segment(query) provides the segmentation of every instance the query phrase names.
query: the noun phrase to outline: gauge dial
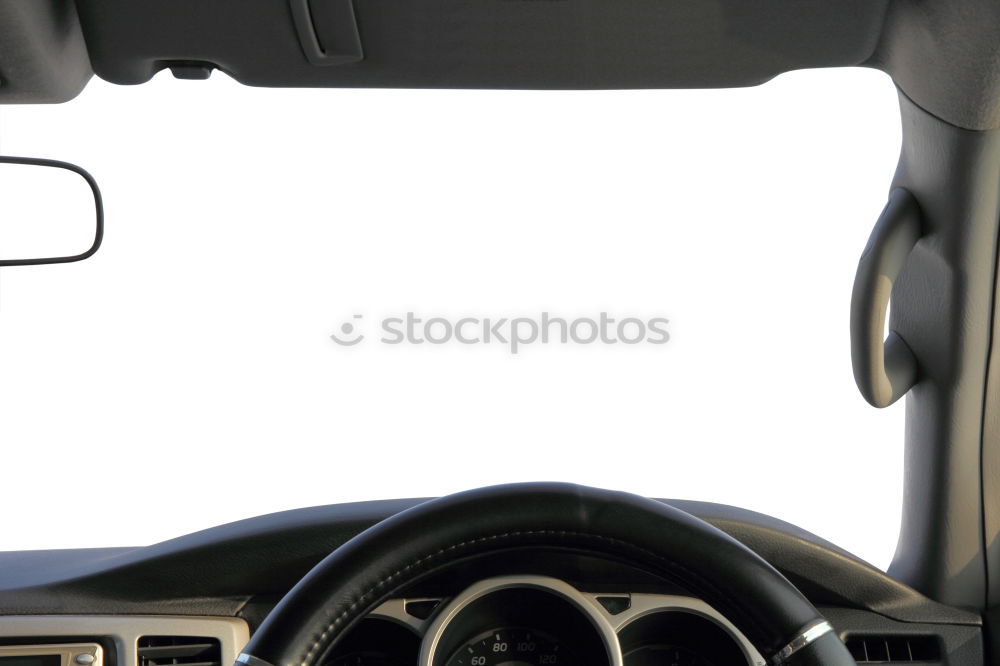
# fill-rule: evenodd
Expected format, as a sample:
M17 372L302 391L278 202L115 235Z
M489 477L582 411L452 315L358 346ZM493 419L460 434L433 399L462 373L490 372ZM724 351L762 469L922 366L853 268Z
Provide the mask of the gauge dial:
M358 651L343 655L330 662L328 666L409 666L408 662L400 659L396 656L379 651L369 650L367 651Z
M388 620L369 617L365 619L349 632L335 648L329 660L322 666L418 666L419 637L407 627Z
M624 666L714 666L714 664L690 649L673 645L646 645L633 650L624 656Z
M472 639L459 648L446 663L446 666L558 666L562 664L573 664L574 660L555 638L548 634L525 628L502 628L485 632Z

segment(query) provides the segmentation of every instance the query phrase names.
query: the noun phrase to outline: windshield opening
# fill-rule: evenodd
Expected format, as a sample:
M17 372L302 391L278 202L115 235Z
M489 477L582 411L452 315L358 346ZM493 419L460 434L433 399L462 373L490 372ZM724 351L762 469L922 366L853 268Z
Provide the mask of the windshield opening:
M872 411L854 389L846 330L855 264L879 210L900 148L898 107L889 78L866 69L794 72L758 88L738 90L589 92L285 90L247 89L219 74L204 82L175 81L165 74L138 88L94 82L69 105L0 108L0 152L72 160L94 173L104 193L107 221L104 247L81 264L0 270L0 438L8 444L0 498L7 507L0 549L143 545L252 515L304 506L381 498L435 496L498 482L564 480L669 498L697 499L741 506L793 522L885 568L895 547L901 502L903 407Z

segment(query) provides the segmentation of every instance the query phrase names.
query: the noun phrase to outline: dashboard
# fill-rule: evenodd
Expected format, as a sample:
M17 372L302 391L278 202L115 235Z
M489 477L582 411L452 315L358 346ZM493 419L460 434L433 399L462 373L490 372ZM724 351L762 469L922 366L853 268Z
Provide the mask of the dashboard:
M321 559L363 530L422 501L416 499L369 502L302 509L259 517L145 547L44 551L0 552L0 647L98 644L104 659L90 666L232 666L246 642L282 597ZM467 562L419 582L382 603L354 625L326 658L324 666L626 666L762 666L761 657L728 620L688 591L611 561L590 559L565 550L510 554ZM757 552L795 584L830 622L860 663L909 663L970 666L984 663L984 625L980 615L932 601L834 546L789 524L741 509L705 503L664 500L715 525ZM216 646L211 659L193 650L206 639ZM81 666L72 660L59 666Z
M763 666L764 660L740 632L720 614L699 599L677 595L618 592L586 593L559 579L541 576L502 576L476 582L451 599L395 599L381 605L344 638L327 661L328 666L592 666Z

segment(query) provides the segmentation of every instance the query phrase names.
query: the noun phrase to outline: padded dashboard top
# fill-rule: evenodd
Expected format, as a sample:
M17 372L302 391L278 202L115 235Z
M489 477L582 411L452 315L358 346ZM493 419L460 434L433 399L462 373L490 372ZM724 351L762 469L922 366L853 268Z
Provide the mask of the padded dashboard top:
M202 615L238 615L256 598L276 600L331 551L374 523L426 500L406 499L323 506L276 513L229 524L146 547L39 551L0 552L0 614L120 613ZM805 531L768 516L728 506L702 502L662 500L713 524L760 554L801 589L814 604L869 610L898 621L946 624L980 625L979 615L933 602L842 550Z

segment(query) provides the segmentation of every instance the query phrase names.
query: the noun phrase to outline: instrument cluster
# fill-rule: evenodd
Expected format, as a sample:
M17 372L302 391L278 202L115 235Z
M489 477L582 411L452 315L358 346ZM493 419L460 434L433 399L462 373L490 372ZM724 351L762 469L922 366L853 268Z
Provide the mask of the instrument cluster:
M587 594L558 579L535 576L507 576L478 582L451 599L400 599L389 601L375 610L336 645L325 666L764 666L764 660L734 626L704 602L690 597L652 594Z

